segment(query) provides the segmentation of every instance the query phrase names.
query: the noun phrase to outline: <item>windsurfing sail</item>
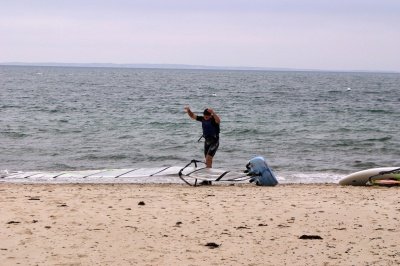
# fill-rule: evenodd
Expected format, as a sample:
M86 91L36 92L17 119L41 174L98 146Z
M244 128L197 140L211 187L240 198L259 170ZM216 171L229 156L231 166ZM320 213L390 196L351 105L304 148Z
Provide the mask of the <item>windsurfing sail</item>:
M223 169L205 168L205 162L194 160L182 168L181 166L170 166L146 168L105 169L93 170L78 170L56 171L34 171L22 172L24 171L11 172L4 170L0 172L0 183L4 182L25 183L179 183L182 181L187 184L192 186L196 186L200 180L204 184L210 184L213 182L242 182L249 181L261 186L275 186L278 182L262 157L256 157L249 161L246 171L228 171Z
M42 183L110 183L174 183L178 179L177 174L181 167L182 166L170 166L166 167L138 168L114 169L84 170L50 171L34 171L22 172L24 171L13 172L3 171L0 175L0 182L10 182L27 183L31 182Z
M205 164L204 162L196 160L191 160L191 162L189 163L180 170L178 174L180 179L187 184L191 186L196 186L201 184L204 185L206 184L209 185L213 182L241 182L249 180L253 177L243 172L227 171L222 169L208 168L204 166L201 167L197 164Z
M278 184L277 178L273 172L269 167L263 157L259 156L249 160L246 166L246 170L242 172L228 171L218 169L202 167L198 167L198 163L206 164L201 161L193 160L179 171L178 175L182 181L191 186L197 186L200 179L201 183L209 185L213 182L238 182L249 181L250 183L254 182L257 186L274 186Z

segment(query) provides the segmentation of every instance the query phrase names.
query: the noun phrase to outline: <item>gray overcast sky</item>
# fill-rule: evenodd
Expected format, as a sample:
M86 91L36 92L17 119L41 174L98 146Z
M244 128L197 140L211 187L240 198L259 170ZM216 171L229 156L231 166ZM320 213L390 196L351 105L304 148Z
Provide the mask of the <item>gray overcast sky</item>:
M335 70L363 70L400 71L400 0L212 0L64 0L0 0L0 62L53 62L76 63L131 63L186 64L218 66L240 66L297 68Z

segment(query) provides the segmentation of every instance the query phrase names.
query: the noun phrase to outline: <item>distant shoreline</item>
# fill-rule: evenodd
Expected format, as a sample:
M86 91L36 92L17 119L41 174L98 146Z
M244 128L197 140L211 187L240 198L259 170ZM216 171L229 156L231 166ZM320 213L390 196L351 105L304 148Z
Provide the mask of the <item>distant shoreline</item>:
M395 74L400 74L400 72L394 71L383 71L375 70L377 71L367 70L335 70L313 69L282 68L254 67L236 66L238 67L224 66L215 66L197 65L175 64L125 64L103 63L50 63L52 62L44 63L37 63L15 62L5 62L0 64L0 66L21 66L44 67L71 67L94 68L113 68L136 69L153 69L198 70L222 70L231 71L265 71L288 72L309 72L354 73L372 73Z

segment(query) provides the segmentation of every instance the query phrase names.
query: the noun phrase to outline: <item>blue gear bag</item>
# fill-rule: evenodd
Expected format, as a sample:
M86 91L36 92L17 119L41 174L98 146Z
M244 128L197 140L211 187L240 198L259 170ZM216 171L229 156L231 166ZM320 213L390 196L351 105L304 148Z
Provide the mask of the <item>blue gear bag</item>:
M251 159L248 163L246 167L249 169L249 175L254 175L254 177L250 179L250 182L255 182L256 185L261 186L274 186L278 184L278 182L273 172L268 166L266 161L263 157L259 156Z

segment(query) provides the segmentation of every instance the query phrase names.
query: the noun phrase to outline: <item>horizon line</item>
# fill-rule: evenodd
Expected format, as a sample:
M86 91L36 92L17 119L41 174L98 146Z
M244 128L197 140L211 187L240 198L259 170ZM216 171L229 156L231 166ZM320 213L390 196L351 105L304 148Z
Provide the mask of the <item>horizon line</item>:
M388 70L358 70L318 69L299 68L279 67L264 67L242 66L215 66L203 65L181 64L173 64L165 63L167 64L144 63L73 63L51 62L0 62L0 66L38 66L61 67L84 67L107 68L131 68L154 69L171 69L194 70L232 70L255 71L277 71L310 72L329 72L374 73L388 73L399 74L400 71Z

